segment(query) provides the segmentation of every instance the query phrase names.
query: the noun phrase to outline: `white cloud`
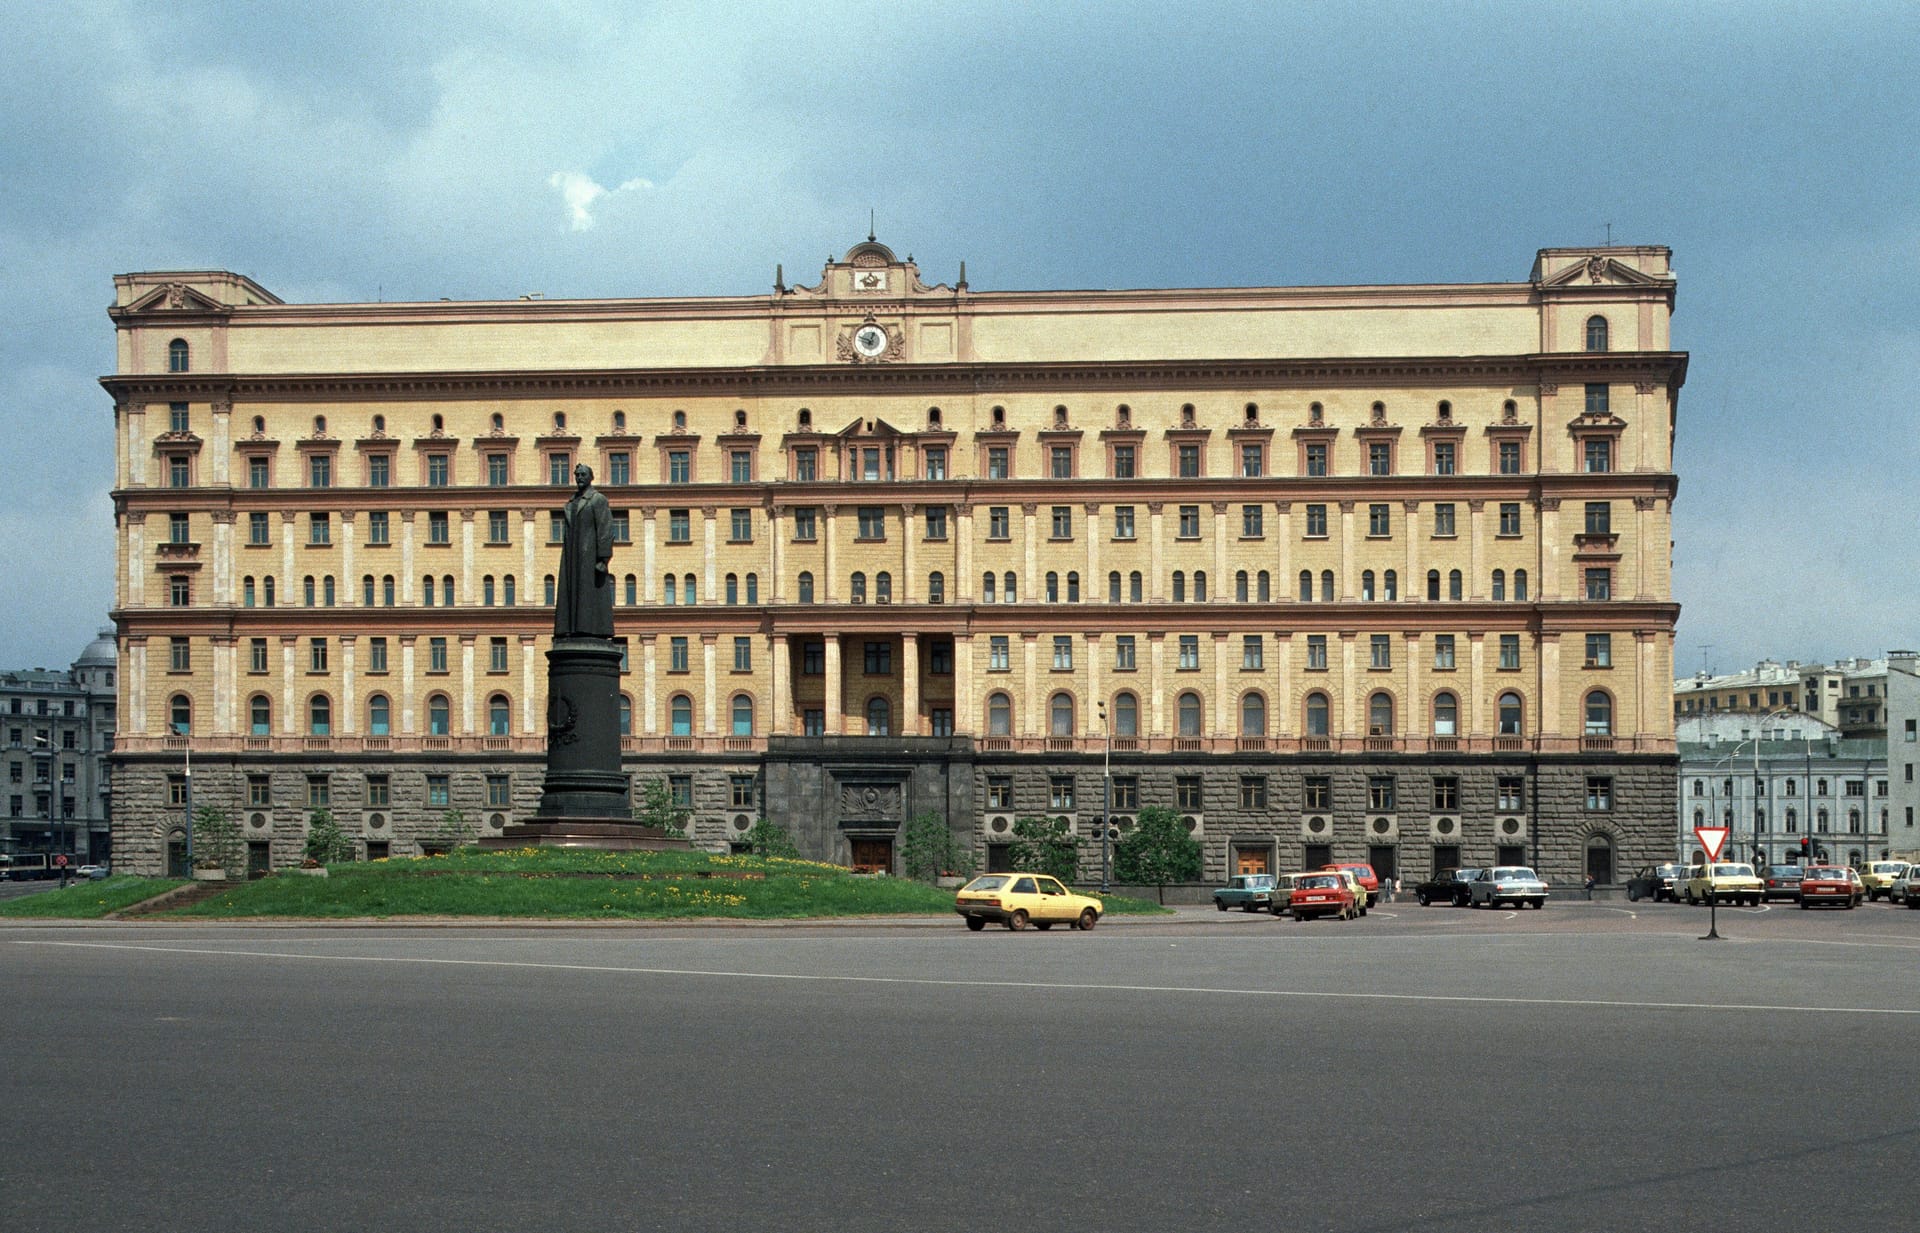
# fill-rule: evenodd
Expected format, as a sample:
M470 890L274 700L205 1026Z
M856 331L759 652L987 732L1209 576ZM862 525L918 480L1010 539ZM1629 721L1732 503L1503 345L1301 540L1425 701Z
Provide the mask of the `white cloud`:
M596 222L592 212L596 204L612 195L650 190L654 187L651 181L641 178L628 179L613 190L607 189L589 176L576 172L555 172L548 179L549 186L559 191L566 205L571 231L584 231L592 229Z

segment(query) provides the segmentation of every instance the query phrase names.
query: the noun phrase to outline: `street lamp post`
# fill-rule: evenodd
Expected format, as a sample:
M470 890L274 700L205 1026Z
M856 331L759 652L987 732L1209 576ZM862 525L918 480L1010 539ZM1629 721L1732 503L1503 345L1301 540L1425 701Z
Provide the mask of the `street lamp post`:
M182 740L183 756L183 775L184 783L183 802L185 826L185 851L188 876L192 877L193 861L193 817L190 740L189 725L182 723L174 724L175 730Z
M36 732L33 737L35 746L32 756L37 768L37 778L46 785L46 800L44 846L47 852L52 853L57 814L56 776L57 770L52 734Z
M1102 812L1100 826L1102 866L1100 888L1103 895L1109 890L1111 846L1111 733L1108 721L1106 703L1101 700L1098 704L1098 712L1102 725L1104 742L1102 788Z

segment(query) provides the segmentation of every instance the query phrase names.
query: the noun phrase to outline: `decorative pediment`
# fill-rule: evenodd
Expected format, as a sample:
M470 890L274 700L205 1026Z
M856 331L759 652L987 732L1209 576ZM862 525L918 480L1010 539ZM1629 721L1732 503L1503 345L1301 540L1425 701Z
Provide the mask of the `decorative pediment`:
M898 439L906 435L883 420L875 419L856 419L834 435L844 439L856 439L873 438Z
M162 312L177 312L200 313L211 311L224 311L224 305L181 282L170 282L155 288L126 308L127 313Z
M1576 262L1540 282L1541 287L1564 287L1588 285L1664 286L1669 282L1649 275L1611 257L1596 253L1581 261Z

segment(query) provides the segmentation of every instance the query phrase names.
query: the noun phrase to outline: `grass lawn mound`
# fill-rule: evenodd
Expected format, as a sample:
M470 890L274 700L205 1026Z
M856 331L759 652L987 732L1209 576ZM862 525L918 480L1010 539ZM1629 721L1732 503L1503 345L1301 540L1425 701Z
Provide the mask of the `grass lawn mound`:
M31 918L82 919L99 918L162 894L183 884L180 880L116 876L101 880L76 882L64 889L51 889L0 902L0 918Z
M955 892L896 877L857 875L843 867L799 860L691 852L610 852L541 848L486 852L468 846L444 855L332 864L325 879L286 873L236 885L190 906L160 914L164 918L348 918L428 916L598 920L699 918L784 919L951 914ZM1164 913L1149 901L1107 896L1107 913Z

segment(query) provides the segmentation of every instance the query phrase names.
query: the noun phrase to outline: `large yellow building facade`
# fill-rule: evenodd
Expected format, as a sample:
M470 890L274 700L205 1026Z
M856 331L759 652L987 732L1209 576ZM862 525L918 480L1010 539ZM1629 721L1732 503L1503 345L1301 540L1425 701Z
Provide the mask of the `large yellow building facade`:
M121 655L116 857L133 868L179 861L187 756L196 797L241 816L257 868L294 862L312 809L328 807L373 855L413 851L453 808L488 830L528 816L540 794L557 513L584 461L617 511L627 770L667 782L693 808L697 843L736 843L761 815L790 828L811 856L894 869L901 823L931 810L994 864L1017 816L1066 817L1084 837L1148 804L1176 807L1202 842L1210 873L1367 858L1409 877L1447 863L1526 859L1566 878L1665 853L1674 809L1670 564L1671 440L1686 356L1672 349L1669 252L1658 248L1543 249L1526 282L1465 285L997 293L923 282L916 267L869 238L807 285L730 298L289 306L246 278L218 272L131 274L116 279L117 599Z

